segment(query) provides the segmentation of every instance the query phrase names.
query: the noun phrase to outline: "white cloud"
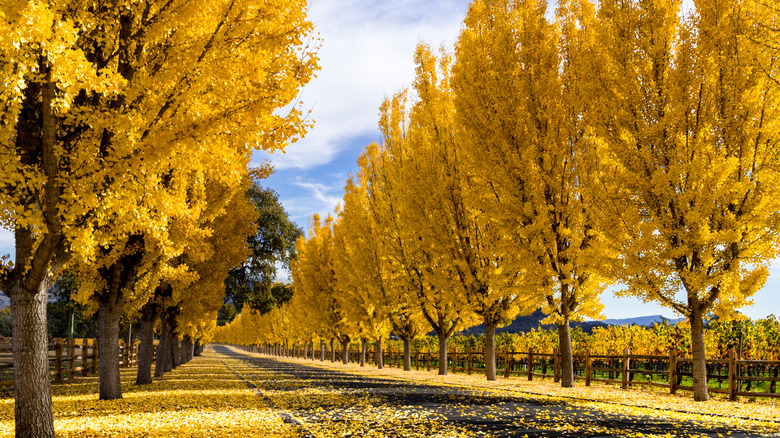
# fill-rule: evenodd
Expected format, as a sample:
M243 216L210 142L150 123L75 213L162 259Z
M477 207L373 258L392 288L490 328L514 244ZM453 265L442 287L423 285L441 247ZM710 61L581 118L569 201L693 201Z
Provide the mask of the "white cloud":
M370 135L377 131L378 109L382 99L411 84L414 73L413 55L416 44L423 40L434 46L444 43L453 45L468 4L467 0L433 1L420 0L382 1L350 0L346 1L316 0L310 2L309 17L314 23L323 41L319 54L321 70L316 78L304 88L301 98L305 109L311 109L315 125L305 138L289 146L286 153L269 155L261 152L256 154L255 160L270 160L278 170L294 168L307 169L330 162L347 146L345 138Z
M328 214L333 214L337 205L342 200L344 183L347 175L332 175L315 180L298 176L287 185L295 187L294 194L279 199L291 219L306 230L312 215L316 213L324 218ZM331 182L322 182L326 179Z

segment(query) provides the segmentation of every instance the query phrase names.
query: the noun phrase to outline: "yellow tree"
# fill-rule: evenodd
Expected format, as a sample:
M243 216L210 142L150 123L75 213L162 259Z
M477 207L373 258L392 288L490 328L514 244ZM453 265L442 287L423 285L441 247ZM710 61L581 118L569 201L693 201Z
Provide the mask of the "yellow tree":
M775 80L780 64L777 53L760 43L766 30L761 23L777 23L778 11L749 0L698 0L690 14L682 18L679 0L622 1L600 1L598 36L601 65L593 65L600 73L596 82L599 107L594 115L603 146L601 168L602 205L617 248L622 253L616 274L626 286L624 293L659 302L685 316L690 321L695 401L708 400L703 322L709 311L727 318L761 288L767 277L769 260L776 255L780 209L777 145L780 140L780 88Z
M2 225L14 231L16 239L16 264L3 263L2 288L17 308L15 371L18 382L16 417L19 434L53 435L45 344L45 292L58 271L74 253L88 259L98 243L90 227L106 217L132 217L129 208L140 194L133 191L142 174L162 176L154 163L175 163L208 145L232 144L240 155L248 155L251 147L276 149L304 131L307 125L296 108L286 115L275 111L293 101L300 86L310 79L317 64L305 39L312 26L305 19L305 2L283 4L196 1L101 3L72 0L49 5L38 2L7 2L2 5L2 66L9 75L3 85L2 152L2 190ZM211 163L235 157L235 153L214 148L206 155ZM138 246L136 242L115 242L110 250Z
M605 285L600 273L604 244L595 228L594 205L583 184L589 168L589 136L584 117L587 101L580 84L588 72L582 65L594 13L588 1L559 1L556 22L548 21L546 0L485 0L472 3L457 45L457 63L453 78L460 127L459 135L467 162L479 164L473 167L482 205L492 224L502 229L509 241L500 251L510 272L522 273L530 290L525 291L531 302L544 303L544 310L558 326L562 366L562 387L573 386L573 368L569 321L582 316L599 317L602 308L598 299Z
M465 297L472 311L480 317L485 326L485 359L487 380L496 380L495 348L495 329L503 322L510 322L521 310L532 311L537 306L520 287L524 279L523 271L508 269L517 265L514 260L517 256L504 253L506 233L496 223L493 212L484 210L477 192L477 181L471 175L465 148L472 146L470 142L463 143L456 141L453 95L450 85L451 56L442 52L438 61L427 45L420 44L416 50L417 76L413 87L418 98L412 108L408 140L414 153L409 159L413 177L419 187L427 191L427 197L421 191L414 197L417 201L412 212L412 222L417 222L424 234L423 241L428 242L438 268L431 280L439 289L451 290L454 295Z
M363 334L378 341L378 345L392 332L404 342L404 370L411 370L411 341L422 333L424 322L415 300L410 299L410 294L395 289L402 286L398 281L394 281L390 264L386 261L386 252L378 226L368 207L367 183L360 172L357 185L350 176L345 187L344 201L338 213L339 221L334 230L334 236L340 257L336 261L336 274L341 286L346 309L350 319L357 322ZM366 343L363 338L361 361L363 363Z
M314 325L318 334L322 337L331 341L331 362L336 360L334 343L336 339L341 343L344 363L348 360L346 352L351 338L355 331L355 324L347 318L344 302L339 297L342 292L339 287L334 266L336 254L333 238L333 219L329 214L323 223L316 213L311 220L309 238L300 237L295 245L299 260L292 265L293 285L297 293L302 293L307 299L302 313L310 320L308 324Z
M418 214L411 214L417 209L414 204L422 202L428 195L426 187L416 180L419 176L411 164L415 152L407 138L409 122L406 93L400 93L384 101L380 109L380 129L383 135L383 145L369 144L359 161L362 177L367 181L369 208L382 237L391 276L397 284L394 288L395 293L407 294L408 300L416 303L424 318L436 333L439 341L439 375L447 375L447 348L450 337L459 328L466 328L472 324L473 316L464 297L455 293L455 285L434 284L432 280L441 270L452 268L438 264L432 251L430 237L423 232ZM452 275L451 281L458 282Z

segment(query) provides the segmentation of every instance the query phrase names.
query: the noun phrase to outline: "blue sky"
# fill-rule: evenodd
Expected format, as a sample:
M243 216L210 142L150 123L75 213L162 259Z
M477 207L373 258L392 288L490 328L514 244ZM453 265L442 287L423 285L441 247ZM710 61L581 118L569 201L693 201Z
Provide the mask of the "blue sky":
M413 55L416 44L422 40L433 46L453 46L469 3L465 0L310 0L309 16L323 40L320 56L322 69L316 78L304 90L301 97L305 109L311 109L315 126L305 138L289 146L285 154L255 153L255 162L271 161L278 170L262 184L278 192L282 203L294 221L305 229L312 214L332 212L343 195L343 187L349 174L357 171L356 160L362 149L370 142L381 140L377 126L379 105L384 97L412 84L414 72ZM677 317L670 309L628 298L615 299L609 291L603 297L607 318L621 318L659 314L672 318ZM755 305L742 311L753 319L771 314L780 315L780 298L775 295L780 286L780 262L775 262L767 286L755 296ZM7 230L0 230L0 255L12 252L13 238Z

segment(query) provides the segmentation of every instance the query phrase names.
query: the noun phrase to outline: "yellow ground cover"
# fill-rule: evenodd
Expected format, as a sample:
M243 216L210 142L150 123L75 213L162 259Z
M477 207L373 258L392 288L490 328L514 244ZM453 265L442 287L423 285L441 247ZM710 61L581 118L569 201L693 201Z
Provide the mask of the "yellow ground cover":
M211 349L207 349L202 356L166 374L163 379L157 379L150 385L140 386L134 385L136 368L122 370L123 399L111 401L98 400L98 377L86 377L71 384L52 385L55 430L58 437L118 436L125 437L148 437L161 436L192 437L293 437L298 436L269 406L228 369ZM2 398L0 402L0 437L13 436L13 421L14 409L13 398Z
M339 362L334 363L290 358L275 358L280 360L313 365L366 376L403 379L423 382L429 384L453 385L492 392L502 392L565 401L573 406L590 408L622 415L646 416L671 421L691 421L715 426L720 425L749 430L762 434L780 433L780 423L778 419L780 404L777 400L755 400L743 399L737 402L715 399L702 403L694 402L690 393L684 392L672 395L653 388L640 388L624 390L614 385L595 383L589 387L578 381L573 388L562 388L550 379L529 381L524 377L499 378L493 382L487 381L483 375L450 374L446 376L438 376L435 370L406 372L398 368L385 368L379 371L372 365L360 366L354 363L346 365Z

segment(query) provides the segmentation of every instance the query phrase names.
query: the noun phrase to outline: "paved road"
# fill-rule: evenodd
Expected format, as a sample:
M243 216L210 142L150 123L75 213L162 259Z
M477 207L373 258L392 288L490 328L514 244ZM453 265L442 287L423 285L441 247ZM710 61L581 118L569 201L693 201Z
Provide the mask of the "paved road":
M223 346L214 346L215 351L224 357L228 366L258 389L258 393L274 404L286 420L298 425L301 436L381 436L385 437L438 436L548 437L655 436L716 436L747 437L771 436L765 431L742 430L721 423L668 420L661 417L637 416L599 411L574 401L485 391L391 379L360 376L312 366L247 355Z

